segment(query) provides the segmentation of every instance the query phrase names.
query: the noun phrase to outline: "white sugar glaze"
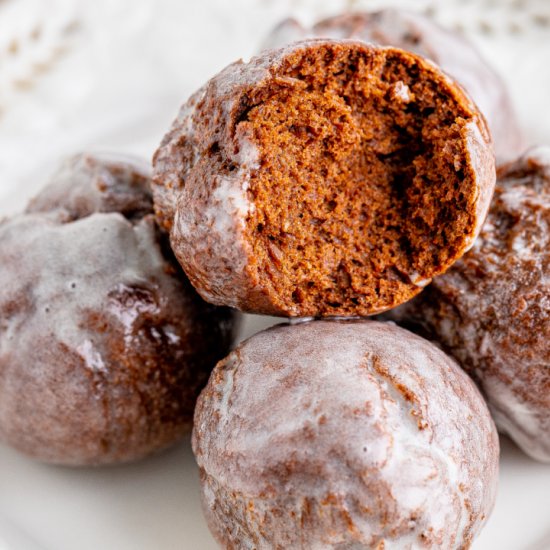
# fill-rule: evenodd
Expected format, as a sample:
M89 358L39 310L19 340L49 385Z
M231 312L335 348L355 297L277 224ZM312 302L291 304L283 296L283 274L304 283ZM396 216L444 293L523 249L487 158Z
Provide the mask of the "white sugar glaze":
M167 276L164 270L165 262L158 247L153 218L147 217L134 226L119 214L93 214L84 219L67 224L59 223L61 215L28 214L0 224L0 237L3 258L11 258L9 268L0 270L0 286L7 296L17 296L30 291L28 298L35 312L31 318L15 316L8 321L17 332L17 338L3 338L0 342L0 351L4 353L17 352L19 357L26 349L33 353L35 336L43 331L39 328L48 325L52 340L78 351L91 370L95 370L100 363L94 340L98 335L88 333L86 317L91 311L100 311L109 305L109 295L122 285L141 286L164 280ZM32 253L20 254L21 249ZM83 250L87 258L83 262Z
M259 334L244 343L216 368L196 412L194 445L199 465L205 471L204 494L214 532L223 533L232 526L242 548L296 547L298 539L309 549L336 548L354 541L354 548L367 548L383 540L386 548L458 547L481 527L491 509L495 495L498 452L495 431L487 409L474 385L456 364L432 345L391 324L362 321L316 321L278 327ZM309 525L299 524L306 500L313 511L325 517ZM350 530L338 526L338 509L349 517ZM381 515L360 512L375 505ZM273 509L285 510L280 516L274 515ZM421 535L427 537L426 547L421 545Z

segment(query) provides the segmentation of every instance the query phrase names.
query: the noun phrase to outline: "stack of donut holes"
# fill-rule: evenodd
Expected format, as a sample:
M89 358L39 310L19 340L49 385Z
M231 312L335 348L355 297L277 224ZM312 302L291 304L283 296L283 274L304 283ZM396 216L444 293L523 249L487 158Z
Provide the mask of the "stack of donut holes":
M286 316L297 320L253 336L217 365L196 407L192 445L200 468L204 512L213 535L223 548L468 548L492 511L497 480L498 442L493 421L535 459L550 461L548 177L550 173L550 152L541 147L523 154L524 144L505 86L469 43L418 15L393 10L337 16L307 28L292 19L279 25L265 43L267 48L247 63L235 62L209 81L186 102L154 156L153 191L156 215L191 283L206 301L251 313Z
M203 509L213 536L226 549L468 549L492 512L497 488L499 448L496 426L536 460L550 461L550 149L523 150L524 144L505 86L469 43L420 16L394 10L337 16L307 28L294 20L283 21L266 41L266 49L248 62L233 62L188 99L153 157L153 179L133 162L85 155L72 159L21 215L0 223L0 282L9 292L0 301L0 438L41 460L69 464L102 464L138 458L176 441L189 428L194 406L193 449L200 469ZM293 318L246 340L227 355L234 337L236 313L232 310Z

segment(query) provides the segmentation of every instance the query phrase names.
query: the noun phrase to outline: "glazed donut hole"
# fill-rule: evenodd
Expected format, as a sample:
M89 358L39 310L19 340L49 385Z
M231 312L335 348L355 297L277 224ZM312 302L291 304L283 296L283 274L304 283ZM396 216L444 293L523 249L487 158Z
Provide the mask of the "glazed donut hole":
M26 213L47 213L63 211L63 222L69 222L84 218L97 213L118 213L134 224L144 217L153 213L153 202L151 193L150 168L146 162L139 158L106 152L77 154L64 160L52 176L48 185L31 200L26 209Z
M493 508L498 478L498 437L486 406L472 381L453 361L432 344L392 324L369 321L318 321L281 325L253 336L217 365L196 406L193 447L201 473L203 507L211 531L221 547L270 549L297 548L468 548Z
M433 64L409 52L352 41L319 39L300 42L279 50L264 51L248 63L236 62L214 77L186 103L154 156L154 198L158 222L169 231L174 253L198 292L210 303L234 306L246 312L286 316L365 316L389 309L412 298L435 276L445 271L470 247L481 226L494 185L494 155L484 118L459 87Z
M166 237L155 225L148 172L137 159L113 156L81 155L69 159L24 213L0 222L0 382L0 440L28 455L44 462L70 466L107 465L137 460L175 444L190 432L196 399L206 383L212 368L229 350L234 337L237 320L234 310L210 305L199 298L175 259Z

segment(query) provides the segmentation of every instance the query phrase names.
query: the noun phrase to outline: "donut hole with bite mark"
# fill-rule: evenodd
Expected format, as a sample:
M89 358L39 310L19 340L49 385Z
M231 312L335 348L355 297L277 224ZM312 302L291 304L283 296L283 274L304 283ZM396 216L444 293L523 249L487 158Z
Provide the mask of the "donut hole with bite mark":
M319 50L300 49L287 56L270 80L241 99L241 112L234 130L248 134L260 153L260 167L251 174L247 195L255 207L246 220L246 235L253 248L252 266L263 285L272 290L278 308L291 314L298 309L301 315L324 315L369 314L395 306L419 292L424 281L446 270L462 253L475 225L476 176L470 161L467 135L475 110L440 72L399 49L327 48Z

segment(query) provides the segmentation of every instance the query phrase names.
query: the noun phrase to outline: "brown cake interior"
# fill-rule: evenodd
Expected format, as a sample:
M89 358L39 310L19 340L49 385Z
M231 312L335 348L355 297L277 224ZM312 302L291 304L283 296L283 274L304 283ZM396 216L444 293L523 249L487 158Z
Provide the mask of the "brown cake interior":
M416 58L397 50L373 50L328 47L295 51L265 86L244 97L239 121L260 150L260 167L252 173L248 194L255 207L247 222L247 236L254 250L254 266L260 280L280 298L279 307L291 314L298 305L302 314L342 315L374 313L402 302L421 290L416 284L446 269L460 254L473 223L474 178L466 149L465 126L473 115L463 98L439 72L418 64Z

